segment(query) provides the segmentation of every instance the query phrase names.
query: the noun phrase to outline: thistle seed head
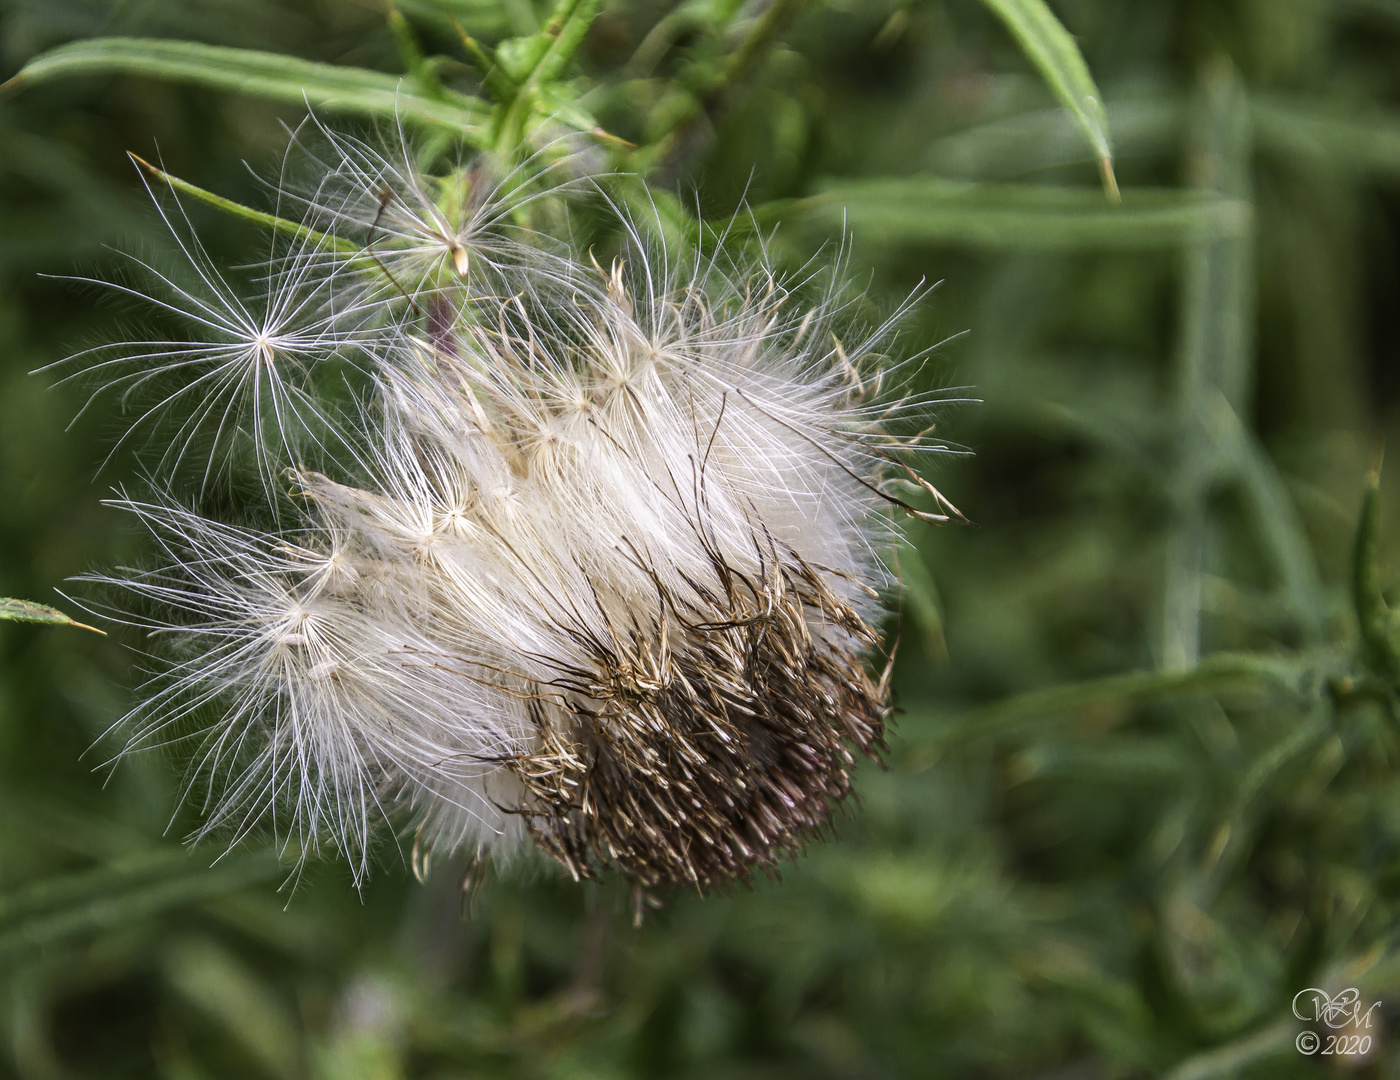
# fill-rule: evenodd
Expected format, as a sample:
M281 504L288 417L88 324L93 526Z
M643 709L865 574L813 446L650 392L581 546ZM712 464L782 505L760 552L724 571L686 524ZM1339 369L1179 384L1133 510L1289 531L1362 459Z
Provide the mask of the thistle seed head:
M100 374L155 357L180 384L159 407L197 396L196 421L244 427L267 492L262 528L222 525L166 494L117 502L146 523L163 554L158 568L96 576L146 600L143 622L167 642L167 662L125 724L129 749L186 739L205 826L238 835L269 821L303 853L334 845L362 877L379 824L411 830L423 861L436 850L503 856L530 839L579 879L614 869L632 883L638 909L676 887L719 888L772 868L824 834L850 789L852 764L885 749L889 669L876 628L888 579L878 550L898 540L891 481L923 483L904 458L942 448L901 430L927 410L925 399L867 400L886 367L876 353L891 325L856 341L837 338L838 299L803 305L760 256L746 265L648 243L636 221L596 198L591 212L610 215L623 244L609 265L532 234L535 206L570 193L476 163L433 177L343 136L330 138L325 180L300 199L307 217L302 240L270 261L267 307L289 325L249 322L243 345L226 345L211 302L167 282L214 340L116 346L93 366ZM316 365L345 357L363 380L354 408L316 413L335 445L284 439L247 400L318 409ZM295 398L246 387L252 373L277 369L300 332L310 341ZM180 247L209 293L223 296L225 281L198 247Z

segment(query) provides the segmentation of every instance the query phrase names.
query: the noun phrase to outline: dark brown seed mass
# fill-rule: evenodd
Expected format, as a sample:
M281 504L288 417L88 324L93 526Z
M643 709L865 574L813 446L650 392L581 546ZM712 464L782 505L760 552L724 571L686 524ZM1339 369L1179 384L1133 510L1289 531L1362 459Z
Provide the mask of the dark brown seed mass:
M832 593L821 573L790 552L767 559L757 576L745 575L713 555L717 587L690 582L692 596L682 602L658 585L661 614L655 625L614 632L609 641L587 641L596 669L567 672L533 699L531 712L539 733L538 751L507 762L527 790L519 809L536 843L579 879L613 867L632 883L636 914L675 887L709 888L750 881L754 870L770 870L823 833L851 789L849 771L858 754L879 760L888 710L886 683L871 678L863 656L879 646L878 636L853 607Z

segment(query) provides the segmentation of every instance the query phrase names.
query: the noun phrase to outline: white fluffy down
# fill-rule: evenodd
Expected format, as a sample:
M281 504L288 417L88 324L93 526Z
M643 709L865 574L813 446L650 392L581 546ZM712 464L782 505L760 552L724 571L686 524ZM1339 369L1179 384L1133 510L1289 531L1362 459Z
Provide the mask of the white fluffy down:
M548 702L597 664L592 642L609 641L640 683L677 678L669 653L685 646L660 597L687 599L716 588L714 557L759 579L779 550L819 570L833 595L870 617L887 580L875 548L896 538L884 506L904 448L888 427L918 405L862 405L883 328L855 347L834 337L829 306L802 308L764 265L722 273L716 261L657 253L637 238L610 269L526 241L505 224L525 202L470 168L449 183L416 176L350 139L335 138L329 179L304 199L308 226L364 247L332 254L303 241L266 276L277 333L266 319L211 316L232 294L191 240L184 245L206 287L161 292L156 302L218 332L213 343L161 342L118 349L103 367L131 357L176 379L141 416L194 388L205 415L175 428L176 442L212 416L220 427L211 454L245 434L267 484L275 529L236 528L199 515L168 496L119 502L147 522L165 554L160 568L98 577L148 599L146 623L170 637L169 661L127 723L130 748L193 739L192 789L203 801L205 828L236 837L269 823L301 853L335 845L365 874L372 835L382 822L414 830L420 851L508 852L525 834L515 813L521 784L503 763L530 755L539 737L530 702ZM315 367L332 361L368 375L360 405L311 420ZM312 435L298 438L277 425L287 415ZM185 450L164 448L159 464L178 463Z

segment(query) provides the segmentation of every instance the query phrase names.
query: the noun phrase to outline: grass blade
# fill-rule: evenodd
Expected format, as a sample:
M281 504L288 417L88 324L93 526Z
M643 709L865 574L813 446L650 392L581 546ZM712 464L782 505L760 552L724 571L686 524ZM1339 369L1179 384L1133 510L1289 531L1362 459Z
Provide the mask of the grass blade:
M1112 160L1112 149L1102 96L1074 39L1042 0L983 0L984 4L1002 20L1055 94L1074 115L1097 156L1105 190L1115 202L1119 196Z
M51 79L87 75L129 74L184 82L301 104L334 112L397 118L436 127L446 127L475 142L484 137L489 108L477 99L446 91L441 98L430 98L415 92L411 82L394 75L359 68L318 63L283 54L206 45L183 41L112 37L76 41L48 51L32 59L0 89L10 93Z

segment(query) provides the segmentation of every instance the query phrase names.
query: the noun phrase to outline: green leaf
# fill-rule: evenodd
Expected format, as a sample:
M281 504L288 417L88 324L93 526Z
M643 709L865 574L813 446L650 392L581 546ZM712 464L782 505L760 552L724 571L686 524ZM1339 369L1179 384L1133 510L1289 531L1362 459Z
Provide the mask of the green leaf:
M1118 190L1112 164L1112 149L1102 96L1074 39L1042 0L983 0L984 4L1000 17L1055 94L1077 119L1097 157L1105 189L1111 198L1118 199Z
M1063 108L1052 108L1010 116L967 128L935 139L923 155L933 173L950 179L973 180L1009 179L1029 172L1095 160L1093 149L1087 145L1075 117ZM1121 157L1171 153L1179 143L1187 110L1180 99L1155 97L1116 101L1108 107L1116 154Z
M897 569L903 586L903 594L912 620L919 629L926 657L936 662L946 661L948 656L940 593L935 582L917 549L898 561Z
M1231 1042L1194 1055L1184 1060L1166 1076L1166 1080L1211 1080L1218 1077L1231 1077L1239 1075L1246 1066L1274 1056L1294 1053L1293 1042L1300 1026L1290 1017L1286 1017L1268 1026L1251 1032Z
M483 36L490 40L499 40L514 33L507 5L498 0L394 0L394 7L421 24L427 24L443 35L450 35L455 28L466 27L471 33Z
M1371 471L1361 507L1353 548L1352 597L1367 665L1394 685L1400 685L1400 649L1391 633L1392 625L1391 613L1382 593L1378 567L1379 557L1380 505L1379 485L1380 467L1379 461Z
M271 850L232 855L210 868L185 851L168 851L115 865L84 871L23 887L0 897L0 957L8 957L116 926L167 910L234 892L281 873L277 857Z
M1093 190L1026 185L970 184L925 177L850 181L826 188L817 196L784 204L776 203L755 208L754 216L761 225L781 221L816 222L835 232L849 227L859 241L962 244L997 249L1146 249L1175 246L1191 239L1243 236L1248 233L1253 212L1248 202L1177 190L1139 189L1124 193L1120 204L1108 204Z
M134 153L128 152L129 159L176 192L188 195L234 217L249 221L295 239L347 253L360 252L362 248L350 241L314 230L302 224L265 212L253 209L208 191L171 174L146 161Z
M535 94L535 108L537 113L580 131L602 134L595 118L578 104L576 96L565 87L555 84L541 87Z
M1056 685L1016 695L965 714L944 728L938 741L944 743L1000 737L1042 729L1051 719L1077 715L1088 707L1107 702L1141 703L1200 694L1240 694L1301 700L1308 698L1308 665L1297 659L1278 659L1246 653L1230 654L1222 653L1211 656L1192 669L1173 671L1139 671ZM914 759L936 756L936 746L913 755Z
M335 112L399 118L410 122L450 128L472 141L481 141L488 119L488 107L477 99L447 90L433 99L414 91L413 82L394 75L352 67L321 64L286 55L180 41L113 37L74 41L33 58L0 89L10 92L56 78L90 75L128 74L185 82L310 106Z
M425 96L434 100L442 100L447 96L447 92L431 65L426 59L412 27L402 13L391 7L387 14L388 26L397 46L401 60Z
M1400 115L1370 107L1359 109L1345 102L1316 102L1264 96L1251 101L1251 116L1257 141L1264 149L1323 162L1332 167L1391 177L1400 176Z
M10 598L0 598L0 620L4 620L75 626L105 635L105 631L76 621L58 609L27 601Z

